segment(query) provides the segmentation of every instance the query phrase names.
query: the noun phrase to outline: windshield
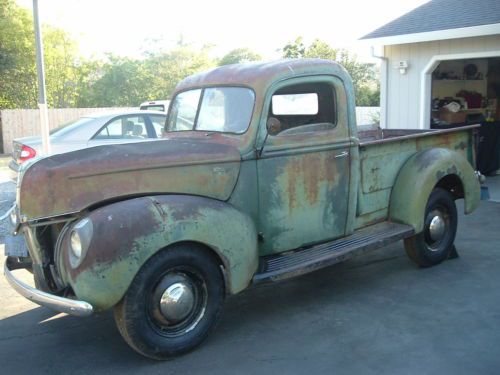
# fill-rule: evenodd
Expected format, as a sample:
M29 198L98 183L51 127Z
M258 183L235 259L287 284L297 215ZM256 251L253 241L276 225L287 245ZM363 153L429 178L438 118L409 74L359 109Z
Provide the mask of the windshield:
M150 110L161 111L165 111L165 107L164 105L160 105L156 104L158 105L145 105L140 107L140 110Z
M91 122L95 120L95 118L87 117L83 117L75 121L70 122L60 126L57 128L50 131L50 135L55 138L63 136L69 133L75 129L87 123Z
M194 130L216 132L224 132L241 134L246 131L249 125L253 109L255 97L253 91L247 88L235 87L220 87L216 88L197 89L183 92L177 95L171 108L172 109L167 122L167 131L179 131Z

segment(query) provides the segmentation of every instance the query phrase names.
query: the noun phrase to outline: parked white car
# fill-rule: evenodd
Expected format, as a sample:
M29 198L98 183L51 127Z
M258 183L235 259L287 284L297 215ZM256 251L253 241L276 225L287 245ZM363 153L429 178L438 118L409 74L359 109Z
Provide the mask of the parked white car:
M82 117L77 120L53 130L50 136L51 154L56 154L94 146L119 143L136 142L161 138L167 117L166 113L158 111L138 111L106 113L99 113ZM13 158L9 165L12 170L17 171L20 164L39 155L42 150L42 140L40 136L18 138L13 141Z
M170 100L158 100L156 101L148 101L141 103L140 107L140 110L153 110L157 111L168 112L169 104L170 104Z

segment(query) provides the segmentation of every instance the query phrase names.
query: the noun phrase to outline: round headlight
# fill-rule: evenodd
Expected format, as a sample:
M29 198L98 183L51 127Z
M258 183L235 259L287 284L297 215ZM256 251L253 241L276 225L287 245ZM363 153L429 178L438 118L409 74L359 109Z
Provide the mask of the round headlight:
M91 241L93 233L93 226L91 220L87 218L84 218L76 223L73 227L70 233L69 244L69 260L72 267L74 268L78 267L85 257Z
M82 254L82 244L81 239L77 231L78 230L73 230L70 237L70 245L72 253L75 256L76 260L79 260Z

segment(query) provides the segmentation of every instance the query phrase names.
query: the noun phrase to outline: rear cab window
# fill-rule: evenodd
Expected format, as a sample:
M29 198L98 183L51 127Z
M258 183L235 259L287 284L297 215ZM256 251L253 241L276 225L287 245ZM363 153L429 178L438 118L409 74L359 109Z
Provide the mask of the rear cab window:
M336 116L335 93L333 85L327 82L318 82L314 83L295 84L281 88L272 95L268 118L268 130L270 135L277 136L326 131L334 129L336 125Z

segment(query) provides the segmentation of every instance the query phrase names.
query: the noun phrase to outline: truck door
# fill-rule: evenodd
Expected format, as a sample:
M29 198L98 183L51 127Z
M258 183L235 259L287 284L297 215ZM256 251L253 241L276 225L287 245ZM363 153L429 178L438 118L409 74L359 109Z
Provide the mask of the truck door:
M316 76L304 78L287 80L271 91L266 99L263 118L261 122L261 131L267 131L257 164L259 184L259 215L260 251L262 255L280 252L343 236L345 232L348 207L351 144L348 126L348 110L343 84L339 79L329 76Z

